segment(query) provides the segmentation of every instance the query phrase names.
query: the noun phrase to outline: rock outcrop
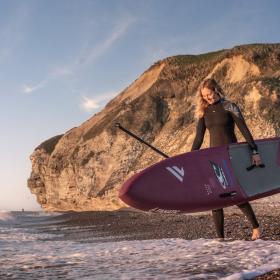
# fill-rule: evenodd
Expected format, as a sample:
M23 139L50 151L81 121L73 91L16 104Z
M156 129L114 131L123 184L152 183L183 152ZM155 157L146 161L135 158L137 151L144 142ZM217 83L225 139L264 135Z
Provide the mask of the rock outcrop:
M32 170L28 183L31 192L35 194L38 201L45 210L95 210L116 209L125 205L117 197L118 189L127 178L136 172L162 159L159 155L118 130L114 125L117 121L167 154L174 155L188 151L193 141L195 130L195 122L193 114L193 102L197 88L201 81L207 77L214 77L221 85L226 93L227 98L235 102L240 106L249 127L255 139L279 135L280 127L280 44L257 44L253 45L238 46L231 49L199 55L181 55L167 58L154 64L135 81L115 98L108 103L104 109L79 126L72 129L62 135L56 136L44 142L37 147L31 156ZM206 135L203 147L208 145L208 136ZM237 131L239 140L243 140L242 135Z

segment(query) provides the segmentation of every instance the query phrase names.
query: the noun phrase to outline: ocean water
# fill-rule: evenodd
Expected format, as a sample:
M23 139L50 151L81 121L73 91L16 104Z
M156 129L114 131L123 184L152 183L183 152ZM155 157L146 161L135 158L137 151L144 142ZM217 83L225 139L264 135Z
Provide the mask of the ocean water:
M168 239L133 241L113 241L108 238L104 239L101 234L95 231L94 225L85 227L79 226L60 226L63 216L59 214L45 214L38 212L0 212L0 279L146 279L225 279L229 280L238 279L250 279L280 267L280 241L269 241L259 240L254 242L246 241L236 241L228 240L224 242L207 239L188 240L180 239ZM71 231L73 238L65 238L65 232Z

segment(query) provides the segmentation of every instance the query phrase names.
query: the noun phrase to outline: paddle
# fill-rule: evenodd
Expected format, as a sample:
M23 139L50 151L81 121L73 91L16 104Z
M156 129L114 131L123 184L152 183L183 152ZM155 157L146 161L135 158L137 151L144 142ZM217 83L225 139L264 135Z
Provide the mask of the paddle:
M161 151L145 141L141 138L136 135L122 126L121 125L120 123L115 123L115 126L134 138L142 143L143 143L158 153L162 156L166 158L169 158L169 156L165 154ZM255 165L255 164L252 165L246 168L248 172L258 166ZM264 164L260 164L258 167L263 168L266 166Z
M128 130L126 128L122 127L120 123L115 123L115 126L123 131L129 135L133 137L139 141L143 143L158 153L162 156L166 158L169 158L169 156L165 154L145 141L141 138L134 134Z

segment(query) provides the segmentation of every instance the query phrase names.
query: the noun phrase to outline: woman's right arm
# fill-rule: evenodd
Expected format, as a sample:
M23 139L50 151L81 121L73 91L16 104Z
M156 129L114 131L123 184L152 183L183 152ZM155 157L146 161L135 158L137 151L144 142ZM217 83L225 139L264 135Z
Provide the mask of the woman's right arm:
M203 142L205 132L206 128L204 120L204 117L203 117L198 120L198 121L196 129L196 135L192 146L191 151L195 150L199 150Z

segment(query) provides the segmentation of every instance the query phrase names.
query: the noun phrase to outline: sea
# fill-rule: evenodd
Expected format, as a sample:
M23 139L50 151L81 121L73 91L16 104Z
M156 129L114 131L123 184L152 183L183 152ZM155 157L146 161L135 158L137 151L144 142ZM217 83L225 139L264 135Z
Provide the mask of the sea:
M87 279L190 279L194 280L203 279L252 279L269 271L280 268L280 241L256 240L258 241L230 240L223 241L212 239L204 239L190 240L170 238L166 239L148 240L112 241L117 239L104 238L95 230L94 225L82 226L66 226L61 223L65 216L59 213L27 212L10 212L0 211L0 279ZM67 231L73 234L66 236ZM76 236L76 238L69 238L69 236ZM87 234L90 230L91 234Z

